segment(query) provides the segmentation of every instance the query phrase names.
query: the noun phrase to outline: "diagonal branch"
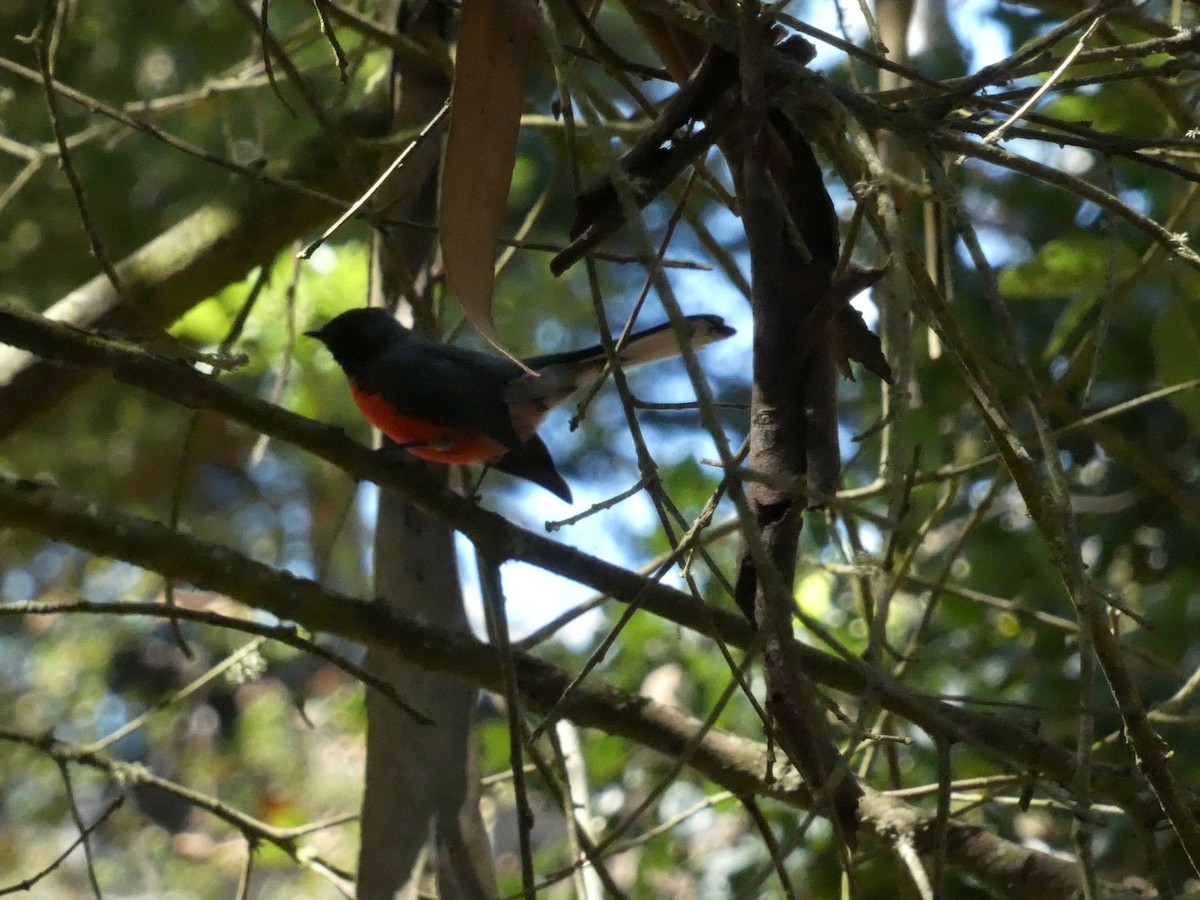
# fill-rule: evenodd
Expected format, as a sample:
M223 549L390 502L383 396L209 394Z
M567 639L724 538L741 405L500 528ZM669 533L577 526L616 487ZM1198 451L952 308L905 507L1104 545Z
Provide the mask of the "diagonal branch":
M396 615L388 607L329 591L316 584L131 515L105 511L56 488L0 475L0 515L6 522L70 542L94 554L113 557L222 593L317 631L324 631L372 646L389 648L409 661L433 671L456 675L495 692L503 691L499 651L468 636L447 633ZM565 714L576 722L634 742L673 758L689 750L689 767L739 796L766 795L804 809L812 800L792 772L768 784L764 779L766 747L711 728L673 708L592 681L578 688ZM1017 870L1025 897L1051 897L1076 870L1071 862L1019 847L972 826L952 822L946 839L954 852L950 861L999 890L1007 891ZM911 838L920 852L933 849L935 816L868 789L863 798L863 820L873 833L889 843L902 834ZM521 694L531 708L544 712L556 704L570 680L568 671L516 652L512 660ZM97 612L166 616L169 611L159 604L93 604ZM169 612L181 618L191 618L197 611L181 607ZM1114 898L1135 896L1108 884ZM1115 770L1105 779L1115 788L1121 776Z
M124 300L104 273L67 295L48 312L52 318L99 329L150 333L175 321L185 311L255 268L266 264L290 244L326 220L336 211L324 194L351 195L354 190L339 173L328 144L319 138L300 151L284 174L287 180L304 184L315 190L302 193L259 182L245 186L237 199L210 202L114 266L128 298ZM0 348L0 439L29 419L54 405L80 382L81 375L30 359L27 354ZM341 125L346 139L384 134L387 118L370 114L346 119Z
M228 386L181 363L150 353L139 346L106 338L50 320L0 300L0 341L35 353L59 364L110 372L117 379L184 406L215 411L250 428L303 449L328 462L355 478L398 490L421 509L434 514L472 540L481 551L498 560L519 560L547 569L630 603L638 596L645 608L704 634L716 631L726 643L743 646L749 641L750 629L740 618L724 610L704 610L691 597L538 534L513 526L500 516L433 484L419 467L369 449L343 435L340 430L303 417Z
M690 595L519 527L457 495L431 486L420 470L365 447L334 429L233 389L182 364L152 354L139 347L110 340L48 320L0 301L0 339L72 365L109 371L122 380L179 404L216 411L235 421L306 450L354 477L403 492L414 504L462 532L483 552L498 560L520 560L588 586L623 603L638 603L645 610L703 634L714 635L731 646L747 647L752 631L746 620L723 609L698 604ZM854 658L841 659L802 644L797 647L805 672L821 683L858 696L871 689L881 705L925 730L972 746L1063 784L1074 778L1074 754L1013 722L957 707L923 695ZM1129 803L1137 801L1134 788L1117 769L1096 768L1096 793ZM10 504L22 495L14 480L0 478L0 520L15 521ZM150 540L172 541L172 531L157 525ZM43 532L58 539L66 535L54 529ZM184 608L175 609L180 618L187 618ZM186 573L180 580L195 580Z

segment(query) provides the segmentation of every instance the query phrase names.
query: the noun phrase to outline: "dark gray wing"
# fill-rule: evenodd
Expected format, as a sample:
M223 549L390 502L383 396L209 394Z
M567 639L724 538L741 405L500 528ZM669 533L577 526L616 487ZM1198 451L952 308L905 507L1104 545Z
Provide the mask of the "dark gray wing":
M360 389L383 397L401 414L446 426L482 432L510 449L522 444L514 430L505 395L506 386L523 370L510 360L463 348L438 344L414 334L408 340L392 346L388 351L372 360L356 379Z

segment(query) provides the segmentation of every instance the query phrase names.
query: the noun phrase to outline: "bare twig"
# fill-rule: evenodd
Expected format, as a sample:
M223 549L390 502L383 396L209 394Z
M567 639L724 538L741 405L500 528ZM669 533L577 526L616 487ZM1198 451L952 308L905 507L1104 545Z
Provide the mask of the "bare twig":
M510 764L512 774L517 814L522 880L526 900L536 900L536 883L531 836L534 820L524 773L524 745L525 727L508 629L506 604L501 580L499 563L477 553L476 559L489 636L498 653L508 720Z
M48 876L64 862L77 847L84 845L90 836L114 813L123 806L126 797L120 796L110 802L91 824L81 831L76 839L59 855L35 874L18 882L0 888L0 896L27 892Z
M33 38L47 104L50 121L58 147L60 162L74 196L84 231L88 239L92 254L111 283L116 294L128 303L128 293L122 280L106 251L98 230L90 211L84 186L75 166L69 149L58 103L58 94L54 87L52 68L53 64L53 48L59 9L58 0L49 0L44 7L42 16Z
M338 39L334 28L329 20L328 11L332 4L327 0L313 0L314 9L318 18L321 33L329 44L334 56L335 63L339 72L339 77L343 84L349 81L348 64L345 53Z
M304 259L310 258L313 252L325 242L339 228L349 219L357 214L360 210L404 162L411 153L422 144L440 123L449 111L449 99L440 110L418 133L366 191L343 212L333 224L328 227L318 239L305 246L298 255Z
M1100 16L1091 23L1072 49L1059 65L1029 98L1023 102L1017 110L1002 123L982 138L982 144L992 144L998 142L1006 131L1026 114L1054 85L1062 76L1082 51L1087 41L1102 22L1104 16Z
M78 830L80 841L84 851L85 863L89 883L97 900L103 900L103 894L95 870L95 863L90 841L90 830L84 823L77 802L68 766L65 760L57 759L56 761L62 779L72 818Z
M1200 255L1188 245L1186 234L1172 234L1152 219L1138 212L1113 195L1086 181L1038 162L1016 155L997 147L984 146L943 130L936 133L933 139L935 144L946 149L956 151L1032 177L1060 188L1080 198L1090 200L1111 213L1121 218L1149 236L1167 252L1200 272Z

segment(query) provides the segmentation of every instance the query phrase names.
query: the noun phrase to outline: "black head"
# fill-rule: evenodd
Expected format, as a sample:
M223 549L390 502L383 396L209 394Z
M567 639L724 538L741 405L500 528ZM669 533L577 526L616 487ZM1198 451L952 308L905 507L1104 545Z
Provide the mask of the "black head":
M355 375L375 357L408 336L409 331L383 309L371 307L353 309L340 314L319 328L305 332L307 336L320 340L328 349L338 363L348 375Z

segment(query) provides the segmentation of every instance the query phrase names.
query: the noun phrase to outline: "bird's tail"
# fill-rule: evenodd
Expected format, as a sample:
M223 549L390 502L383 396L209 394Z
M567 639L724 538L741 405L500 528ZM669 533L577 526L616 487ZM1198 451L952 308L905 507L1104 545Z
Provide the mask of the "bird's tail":
M572 494L570 488L556 467L548 449L540 438L534 435L528 441L491 464L496 469L538 484L568 503L572 502Z
M608 361L602 347L598 345L584 349L528 358L523 363L534 372L513 380L506 393L506 399L517 416L516 408L529 404L529 415L539 421L548 412L580 388L594 381L602 374ZM679 341L669 322L633 333L618 353L623 366L628 367L674 357L680 354ZM727 325L720 316L708 314L686 316L690 332L690 345L695 350L733 335L736 331ZM521 432L523 423L518 423L517 430Z

